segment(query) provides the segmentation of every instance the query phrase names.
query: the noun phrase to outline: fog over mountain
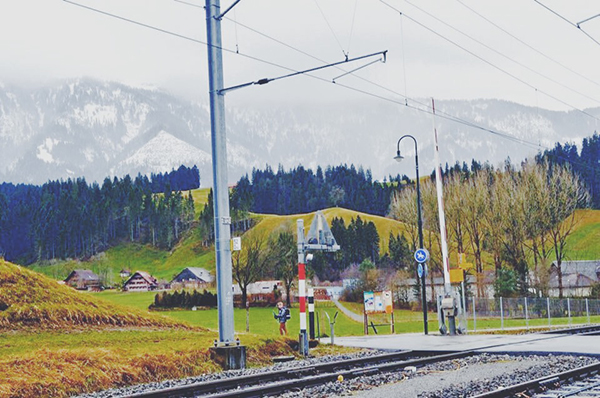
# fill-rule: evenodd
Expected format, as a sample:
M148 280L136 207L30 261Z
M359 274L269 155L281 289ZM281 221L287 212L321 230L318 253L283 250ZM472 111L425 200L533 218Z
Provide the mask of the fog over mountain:
M0 181L34 183L39 184L51 179L85 176L88 181L102 180L105 176L169 171L182 164L199 166L203 187L211 184L211 151L208 106L187 101L156 89L132 87L117 83L78 79L34 90L0 84ZM411 108L385 102L367 101L350 105L338 103L296 106L234 106L226 100L227 111L229 180L232 184L255 167L282 165L286 168L302 165L310 167L353 163L372 170L375 179L400 172L413 175L414 164L411 158L401 164L393 162L398 137L409 132L418 138L422 173L429 173L433 168L433 127L431 115ZM551 148L557 142L574 142L579 145L583 137L591 135L598 129L598 121L579 112L562 112L539 109L499 100L435 101L439 111L474 122L481 126ZM496 164L510 157L514 162L536 154L537 149L484 131L438 117L436 123L439 135L442 162L469 161L473 158ZM412 143L403 143L402 150L412 157ZM586 110L600 118L600 107Z

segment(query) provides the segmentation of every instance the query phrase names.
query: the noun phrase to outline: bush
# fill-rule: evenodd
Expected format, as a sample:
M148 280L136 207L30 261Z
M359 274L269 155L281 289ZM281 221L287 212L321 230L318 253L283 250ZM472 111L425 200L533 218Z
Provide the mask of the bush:
M167 292L158 293L155 297L154 302L149 308L152 309L182 308L203 307L217 307L217 295L205 290L201 293L196 290L192 292L181 290L183 291L176 291L171 293Z

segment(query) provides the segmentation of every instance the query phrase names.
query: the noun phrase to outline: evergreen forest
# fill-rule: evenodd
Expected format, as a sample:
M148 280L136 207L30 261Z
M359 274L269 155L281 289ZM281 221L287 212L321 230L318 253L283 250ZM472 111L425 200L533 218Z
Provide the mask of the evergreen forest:
M94 183L88 184L84 178L70 179L63 181L50 181L41 186L4 183L0 185L0 255L8 260L23 264L54 259L85 258L92 256L123 240L142 243L149 243L157 247L170 249L177 241L183 232L191 226L194 214L194 205L190 192L185 196L182 190L199 188L200 179L198 168L181 166L178 170L163 174L154 174L150 177L139 175L133 179L128 175L122 178L106 178L101 185Z

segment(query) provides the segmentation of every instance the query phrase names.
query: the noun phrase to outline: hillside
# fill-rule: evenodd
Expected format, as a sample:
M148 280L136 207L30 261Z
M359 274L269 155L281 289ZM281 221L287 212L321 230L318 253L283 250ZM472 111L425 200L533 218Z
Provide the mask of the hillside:
M186 327L186 325L161 316L153 315L143 311L136 311L100 300L66 286L59 284L55 281L23 267L0 260L0 332L4 330L34 329L36 330L84 328L92 327Z
M586 210L577 210L576 214L577 222L573 232L567 240L566 252L567 252L566 258L569 260L600 260L600 210L584 209Z
M207 104L191 102L163 91L89 79L79 79L48 84L44 87L30 88L0 85L0 173L5 181L42 183L50 179L85 176L88 181L101 181L105 176L169 171L182 164L198 166L203 185L209 185L212 179L210 156L210 123ZM292 107L286 104L262 106L257 103L239 107L232 103L227 107L229 182L233 183L255 167L281 164L286 168L305 165L354 163L372 171L375 178L413 172L412 162L395 163L393 158L399 131L410 131L417 137L422 154L432 153L431 117L421 112L389 103L346 102L343 106L335 102ZM480 99L471 101L455 100L439 100L436 104L440 112L476 122L481 126L547 146L553 146L555 142L580 142L581 138L592 134L598 128L591 119L580 113L544 110L505 101ZM446 125L441 122L439 128L441 158L450 163L475 159L497 164L509 155L515 163L536 153L525 145L458 124ZM431 157L424 156L421 165L425 175L434 167ZM586 110L597 117L600 108Z
M30 268L56 279L64 279L71 270L78 268L88 268L100 274L109 273L114 283L120 281L119 271L124 268L132 270L146 270L159 279L169 280L182 269L189 266L202 267L214 272L215 266L214 247L204 247L200 238L199 230L194 227L171 252L157 249L150 246L128 243L119 245L85 262L71 261L60 261L50 265L35 264ZM567 260L591 260L600 259L600 210L578 210L577 215L580 219L567 243ZM404 224L391 219L358 212L342 208L331 208L323 211L329 224L334 217L343 218L347 225L351 219L360 216L363 220L374 222L380 237L380 254L388 253L388 241L390 232L396 234L405 232ZM258 222L254 231L269 234L281 228L291 228L295 231L296 220L300 218L304 220L307 233L314 213L284 216L260 214L251 214ZM194 196L206 200L208 193L207 189L193 191ZM484 260L491 269L492 261L484 252ZM451 262L456 262L456 253L451 250ZM471 256L467 255L467 261L472 262ZM197 210L201 205L196 201Z
M211 271L215 270L215 260L214 247L203 247L199 229L195 228L186 234L182 240L170 251L160 250L151 246L132 243L124 243L114 247L101 254L86 261L58 261L51 264L33 264L30 268L55 279L63 280L74 269L82 268L90 269L100 275L106 275L108 280L116 283L120 281L119 271L124 268L132 271L141 270L149 272L158 279L170 280L179 272L186 267L201 267ZM352 218L359 216L366 221L374 221L380 236L380 249L382 254L388 251L388 241L390 232L403 234L404 228L403 224L394 220L341 208L324 209L324 213L329 224L334 217L341 217L348 224ZM280 228L290 226L295 230L295 223L298 218L304 219L307 233L315 213L298 215L280 216L276 215L252 214L257 220L256 231L265 231L268 235ZM207 189L192 191L195 198L196 210L205 203L208 193Z

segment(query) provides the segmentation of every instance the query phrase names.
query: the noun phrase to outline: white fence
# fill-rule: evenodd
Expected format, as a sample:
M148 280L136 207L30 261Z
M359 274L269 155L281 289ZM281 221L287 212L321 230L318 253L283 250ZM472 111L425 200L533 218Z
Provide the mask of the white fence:
M596 299L552 298L504 298L490 299L473 297L466 301L466 315L468 319L468 330L477 331L479 322L479 329L497 327L497 320L500 319L500 328L529 326L550 327L558 325L591 323L592 316L600 316L600 300Z

